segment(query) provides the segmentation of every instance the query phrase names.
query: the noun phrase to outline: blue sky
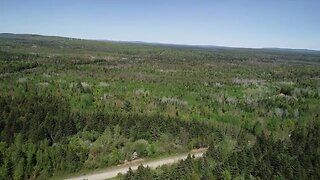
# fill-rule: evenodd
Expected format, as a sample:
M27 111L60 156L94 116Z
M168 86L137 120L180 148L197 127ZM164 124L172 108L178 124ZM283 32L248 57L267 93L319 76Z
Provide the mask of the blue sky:
M206 0L111 0L0 0L0 32L27 33L64 36L81 38L155 42L183 44L217 45L239 47L274 47L320 49L320 0Z

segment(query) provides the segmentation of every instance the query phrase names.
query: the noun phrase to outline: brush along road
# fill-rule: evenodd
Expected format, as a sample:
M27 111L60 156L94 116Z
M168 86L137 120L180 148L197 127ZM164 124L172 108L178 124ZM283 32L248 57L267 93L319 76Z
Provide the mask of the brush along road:
M66 179L69 180L81 180L85 179L92 180L102 180L111 178L115 177L120 173L125 174L129 169L130 166L132 170L136 170L140 164L141 164L146 167L147 166L153 169L163 165L175 163L179 162L179 161L187 158L188 154L193 155L197 158L198 157L202 157L206 151L208 149L206 148L202 148L200 149L196 149L191 151L191 152L183 154L171 156L163 158L160 159L147 161L142 159L135 160L129 163L120 165L113 167L111 167L105 170L99 172L88 174L82 175L77 177Z

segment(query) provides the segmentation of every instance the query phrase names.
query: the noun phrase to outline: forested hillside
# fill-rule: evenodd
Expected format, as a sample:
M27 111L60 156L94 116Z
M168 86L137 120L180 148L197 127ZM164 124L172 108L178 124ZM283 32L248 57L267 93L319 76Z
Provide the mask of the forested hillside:
M212 179L283 179L319 179L320 175L319 171L320 165L319 155L320 135L320 130L319 121L314 124L310 124L309 128L298 128L293 131L289 140L276 140L272 137L267 137L264 135L259 135L255 143L252 147L244 146L229 153L225 153L225 147L211 143L205 156L199 159L196 159L190 156L185 160L180 161L177 165L161 167L155 171L150 170L150 168L141 166L134 172L130 170L125 176L119 178L128 180L133 179L205 179L203 180Z
M202 147L209 147L205 157L197 159L191 157L175 165L165 166L153 170L141 166L137 171L117 176L121 179L259 179L320 179L320 132L319 128L320 90L320 53L304 51L284 51L269 49L247 49L208 47L180 46L93 41L69 38L31 35L0 34L0 179L38 179L59 178L73 173L117 165L132 160L135 154L140 158L155 158L174 153L183 152Z

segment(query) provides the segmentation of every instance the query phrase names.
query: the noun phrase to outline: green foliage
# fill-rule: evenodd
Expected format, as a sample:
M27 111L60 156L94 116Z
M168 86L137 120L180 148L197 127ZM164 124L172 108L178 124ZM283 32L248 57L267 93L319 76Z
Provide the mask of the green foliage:
M293 131L289 140L281 141L276 141L271 137L267 137L263 135L258 136L256 142L252 147L244 146L236 151L229 152L227 155L228 157L224 159L221 158L222 154L219 150L219 146L211 144L205 156L199 159L194 159L189 156L186 160L180 162L176 165L163 167L161 172L157 174L157 178L162 179L169 176L175 179L249 179L319 179L320 177L319 171L320 167L319 153L320 141L320 125L319 121L315 121L306 128L299 126ZM130 172L124 176L137 176L137 172L128 171ZM140 174L139 178L144 179L149 176L141 176ZM209 164L208 162L214 162L213 164ZM152 174L152 172L148 172L148 174Z
M165 46L95 41L33 35L20 35L0 34L0 179L43 179L60 174L115 165L130 160L136 151L138 158L155 157L176 152L184 152L191 149L210 146L205 158L195 159L190 157L176 165L163 167L160 172L154 172L144 166L124 177L130 179L139 179L143 177L150 179L219 179L223 178L242 179L288 179L314 177L319 180L318 152L314 149L319 149L318 134L319 125L308 125L319 120L320 82L319 53L305 53L244 49L222 49L176 46Z

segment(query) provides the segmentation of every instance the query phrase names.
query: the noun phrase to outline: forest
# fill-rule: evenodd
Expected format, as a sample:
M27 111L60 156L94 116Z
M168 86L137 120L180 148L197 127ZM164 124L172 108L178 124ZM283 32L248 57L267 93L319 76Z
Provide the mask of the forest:
M204 156L198 159L190 156L176 164L162 166L156 169L140 166L136 171L130 170L125 174L118 174L117 179L320 179L320 51L290 51L278 49L254 49L151 44L87 40L61 37L32 35L0 34L0 179L61 179L68 175L118 165L130 160L135 152L139 158L152 159L176 153L184 153L197 148L209 148Z

